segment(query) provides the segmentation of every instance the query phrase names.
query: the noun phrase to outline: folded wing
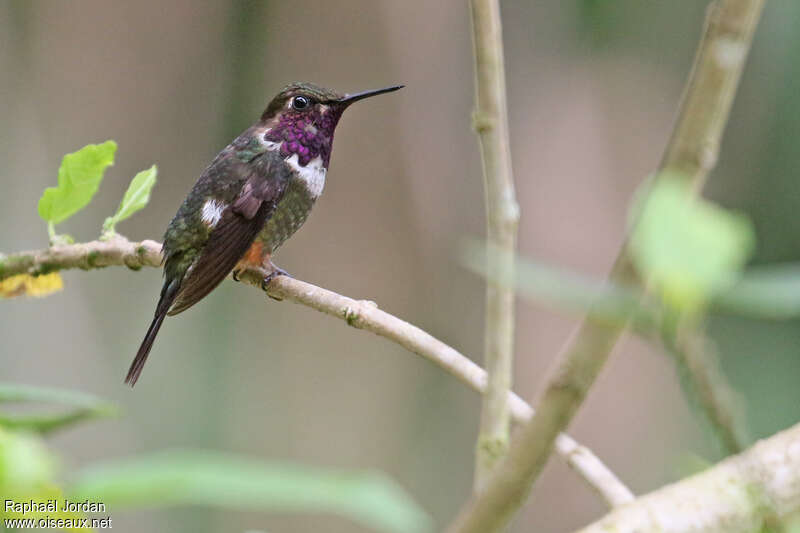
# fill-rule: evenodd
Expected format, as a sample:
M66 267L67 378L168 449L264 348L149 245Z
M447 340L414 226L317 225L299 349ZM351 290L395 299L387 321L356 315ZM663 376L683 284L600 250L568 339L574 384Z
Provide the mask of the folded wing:
M257 161L250 162L252 172L235 201L225 207L205 244L201 253L188 270L182 281L174 303L167 314L174 315L186 310L208 294L225 279L249 248L273 212L284 192L290 176L289 171L281 159L268 152Z

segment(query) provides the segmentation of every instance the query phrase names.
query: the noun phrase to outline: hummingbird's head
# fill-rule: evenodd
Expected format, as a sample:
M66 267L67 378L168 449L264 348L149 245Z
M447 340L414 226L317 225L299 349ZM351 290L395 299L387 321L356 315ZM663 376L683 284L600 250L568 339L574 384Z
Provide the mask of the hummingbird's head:
M261 117L261 123L267 128L263 140L280 144L280 152L285 158L297 153L299 165L304 166L317 157L321 158L322 165L327 168L331 153L334 131L343 112L349 105L364 98L397 90L403 86L395 86L345 95L308 83L293 83L282 89L270 103Z

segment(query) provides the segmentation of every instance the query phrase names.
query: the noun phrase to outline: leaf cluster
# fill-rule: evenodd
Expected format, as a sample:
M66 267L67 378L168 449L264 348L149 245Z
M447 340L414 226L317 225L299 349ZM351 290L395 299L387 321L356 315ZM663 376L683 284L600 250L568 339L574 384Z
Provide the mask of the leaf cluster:
M100 144L89 144L77 151L64 156L58 171L58 185L45 190L38 204L38 214L48 225L51 244L73 242L70 236L60 236L55 233L55 225L66 220L87 206L98 190L107 168L113 164L118 144L113 139ZM105 220L103 227L103 236L108 237L114 234L116 225L145 207L149 201L151 191L156 182L158 168L154 165L136 174L129 186L116 212Z

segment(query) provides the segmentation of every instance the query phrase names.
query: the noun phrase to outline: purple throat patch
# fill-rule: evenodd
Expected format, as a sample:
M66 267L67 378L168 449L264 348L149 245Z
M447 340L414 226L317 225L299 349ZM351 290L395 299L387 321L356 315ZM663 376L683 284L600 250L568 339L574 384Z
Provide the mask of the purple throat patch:
M308 112L284 113L276 124L265 134L264 139L273 142L280 143L280 152L283 157L289 157L293 154L297 154L299 165L305 166L317 157L321 157L324 167L327 167L330 160L334 131L342 112L331 105L326 113L320 113L316 108Z

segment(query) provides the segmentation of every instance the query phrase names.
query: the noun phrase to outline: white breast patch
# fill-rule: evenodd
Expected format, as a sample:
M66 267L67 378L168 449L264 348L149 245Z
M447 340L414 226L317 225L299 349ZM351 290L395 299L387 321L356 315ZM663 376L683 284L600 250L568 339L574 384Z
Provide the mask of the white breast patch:
M301 166L298 161L298 154L294 154L285 161L293 170L297 172L298 177L303 181L312 197L316 198L320 196L324 188L326 173L326 169L323 165L321 156L318 156L312 160L305 166Z
M209 198L202 207L201 220L211 228L215 227L219 221L225 208L225 204L213 198Z

